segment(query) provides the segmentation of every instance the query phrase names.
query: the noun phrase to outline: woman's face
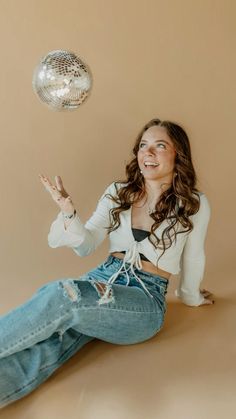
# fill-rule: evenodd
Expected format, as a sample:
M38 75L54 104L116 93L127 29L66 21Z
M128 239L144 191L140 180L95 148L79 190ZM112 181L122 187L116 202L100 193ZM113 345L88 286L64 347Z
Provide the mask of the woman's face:
M164 127L157 126L153 126L144 132L144 133L139 144L139 148L137 156L139 167L145 179L154 180L160 180L168 182L172 181L174 171L175 163L176 152L173 143L171 139L168 135Z

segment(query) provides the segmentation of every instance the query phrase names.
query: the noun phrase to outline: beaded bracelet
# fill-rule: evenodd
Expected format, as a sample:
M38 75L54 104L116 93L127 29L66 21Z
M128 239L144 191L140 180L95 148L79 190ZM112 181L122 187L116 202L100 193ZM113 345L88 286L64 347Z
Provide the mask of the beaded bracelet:
M74 210L73 214L67 215L66 214L62 212L63 218L66 219L70 219L76 214L76 210Z

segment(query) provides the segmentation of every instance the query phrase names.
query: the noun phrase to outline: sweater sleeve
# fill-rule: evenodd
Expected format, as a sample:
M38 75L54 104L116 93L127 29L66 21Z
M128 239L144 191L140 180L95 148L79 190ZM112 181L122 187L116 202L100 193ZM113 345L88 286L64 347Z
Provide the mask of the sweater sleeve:
M198 212L191 217L193 224L193 229L188 236L181 256L180 265L180 279L178 287L175 291L175 295L185 304L191 306L199 306L204 301L204 297L200 292L200 284L203 278L205 269L205 257L204 244L211 212L209 202L205 194L200 194L200 207Z
M50 247L55 248L64 246L72 248L75 253L80 256L86 256L94 252L96 248L100 245L107 235L107 231L106 227L109 227L110 223L110 216L109 211L112 206L112 201L105 195L114 193L114 182L108 186L98 202L96 209L88 221L84 225L77 214L67 228L65 229L62 212L60 212L52 224L48 236L48 243Z

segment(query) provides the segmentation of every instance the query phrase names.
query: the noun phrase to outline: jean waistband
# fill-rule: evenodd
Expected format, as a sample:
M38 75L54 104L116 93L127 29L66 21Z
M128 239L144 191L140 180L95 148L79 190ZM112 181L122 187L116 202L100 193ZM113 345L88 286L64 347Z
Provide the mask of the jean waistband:
M169 282L170 281L166 278L158 274L149 273L149 272L135 268L134 269L135 274L139 276L142 281L149 287L156 286L160 286L164 289L167 290ZM104 263L108 266L112 265L113 268L118 271L121 267L123 263L123 259L120 259L112 255L109 255ZM129 263L126 263L127 267L128 269L129 267Z

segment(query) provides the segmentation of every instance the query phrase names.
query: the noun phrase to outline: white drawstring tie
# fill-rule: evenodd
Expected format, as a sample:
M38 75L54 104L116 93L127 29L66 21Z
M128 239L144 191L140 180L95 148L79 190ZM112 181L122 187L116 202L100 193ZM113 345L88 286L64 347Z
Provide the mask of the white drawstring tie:
M127 279L126 287L127 285L128 287L130 280L128 272L130 270L136 279L141 285L151 298L153 298L152 294L149 291L141 279L136 275L134 271L134 267L141 271L142 267L142 264L139 252L138 251L138 242L134 241L132 245L130 247L125 253L124 259L122 264L119 270L111 276L107 282L110 286L107 286L107 288L104 294L99 301L99 304L102 304L106 302L109 302L109 297L108 297L111 287L111 283L112 285L116 280L120 273L125 272ZM130 265L127 270L126 265L127 262Z

